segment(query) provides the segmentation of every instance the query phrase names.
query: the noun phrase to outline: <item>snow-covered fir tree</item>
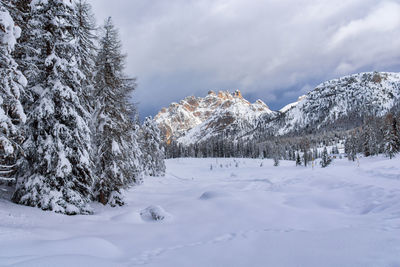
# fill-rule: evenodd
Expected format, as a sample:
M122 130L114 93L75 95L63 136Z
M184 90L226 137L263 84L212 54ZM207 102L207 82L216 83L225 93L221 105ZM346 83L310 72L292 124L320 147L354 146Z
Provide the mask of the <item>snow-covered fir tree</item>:
M351 136L347 138L345 142L345 153L347 154L348 160L353 161L355 161L357 153L357 141L355 137L353 136Z
M121 43L119 39L118 33L113 24L111 18L107 18L103 27L99 50L96 62L95 87L94 92L95 110L94 115L95 129L96 167L98 179L95 188L95 196L98 201L104 204L109 204L113 206L123 204L121 193L121 189L125 188L131 184L140 181L141 168L139 162L140 156L140 150L137 140L136 126L131 118L134 108L129 102L130 95L136 86L133 81L126 78L123 72L125 56L121 53Z
M384 137L383 144L384 148L384 152L391 160L400 150L400 136L397 124L397 120L396 119L392 114L388 114L386 117L384 125Z
M13 56L18 65L18 67L24 75L28 81L27 88L21 98L21 102L24 107L26 113L30 114L33 108L33 104L38 98L38 92L33 89L40 78L44 77L39 75L43 73L44 57L42 54L42 50L38 49L36 36L40 35L40 25L37 24L38 21L32 17L33 16L31 1L25 0L4 0L15 22L21 29L21 35L16 44Z
M93 164L90 158L91 133L88 124L90 117L87 108L83 83L86 78L84 73L79 68L79 64L82 60L76 34L78 30L75 21L77 15L73 5L70 1L56 0L37 0L31 2L31 12L28 24L33 25L32 30L28 35L26 42L36 54L29 62L36 67L28 69L31 73L28 77L30 88L35 101L31 104L28 122L28 138L24 145L27 156L27 165L24 169L24 175L19 179L13 199L17 203L68 214L86 214L91 212L88 203L91 198L91 191L94 181Z
M331 162L332 161L327 151L327 149L325 146L322 153L322 158L320 162L322 168L324 168L328 166Z
M15 176L16 165L21 156L22 151L20 147L24 139L22 127L26 120L26 116L20 101L21 96L27 83L26 79L17 68L17 64L11 55L16 43L16 39L20 36L21 29L16 26L8 11L0 1L0 182L14 182Z
M164 149L162 145L160 135L160 131L154 120L150 117L147 117L143 123L140 133L140 138L141 146L143 154L143 160L142 165L144 169L145 174L151 176L163 176L165 173L165 168L166 170L164 159Z

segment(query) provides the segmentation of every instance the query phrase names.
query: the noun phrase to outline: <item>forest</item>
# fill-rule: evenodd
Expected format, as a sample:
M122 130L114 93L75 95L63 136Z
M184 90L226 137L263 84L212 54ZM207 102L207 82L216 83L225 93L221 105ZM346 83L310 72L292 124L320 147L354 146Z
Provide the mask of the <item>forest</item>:
M85 0L71 1L51 0L41 1L19 0L0 0L0 130L0 182L6 189L15 203L71 215L92 213L90 202L95 201L113 206L124 205L121 190L141 182L143 175L159 176L165 172L164 153L160 143L160 132L149 117L141 125L132 98L136 85L135 80L124 73L125 56L122 52L118 31L109 17L100 28L96 24L91 7Z
M212 137L208 140L199 143L186 145L181 143L173 142L166 146L166 158L193 157L201 158L206 157L221 157L232 158L236 157L255 158L267 158L274 159L275 163L281 160L291 160L296 162L296 165L302 165L306 166L312 161L316 159L326 157L326 151L324 155L324 148L331 147L329 154L335 155L339 155L338 144L343 143L344 149L343 154L350 160L355 161L358 153L366 157L384 154L391 159L400 151L400 126L398 122L400 119L400 114L395 106L392 110L383 117L369 117L361 118L356 121L348 120L346 129L335 130L334 125L330 125L329 129L316 129L306 132L307 131L296 132L280 136L271 135L267 132L256 136L252 135L237 139L232 138L223 134Z
M322 158L322 167L328 166L334 155L339 155L338 145L342 144L344 148L343 155L353 162L359 153L367 157L383 153L392 159L400 150L399 104L394 106L385 116L352 116L318 129L311 125L302 130L282 135L271 134L268 129L262 130L262 120L256 134L248 134L239 138L232 138L222 132L206 140L187 145L174 141L164 145L157 123L150 116L140 123L133 93L137 87L136 79L125 75L125 63L126 55L122 53L122 46L118 31L111 18L106 19L102 26L97 26L90 4L84 0L71 1L53 0L0 0L0 129L0 182L15 203L71 215L93 213L89 203L95 201L113 206L124 205L121 190L142 182L144 175L160 176L165 173L164 158L194 157L199 158L209 157L262 158L274 159L274 165L278 166L280 160L291 160L297 165L306 166L318 158Z

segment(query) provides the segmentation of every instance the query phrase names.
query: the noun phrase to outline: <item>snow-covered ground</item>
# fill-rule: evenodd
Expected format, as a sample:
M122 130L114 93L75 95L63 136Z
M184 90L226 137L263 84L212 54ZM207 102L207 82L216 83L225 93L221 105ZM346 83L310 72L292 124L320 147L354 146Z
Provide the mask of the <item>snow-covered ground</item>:
M120 208L97 206L95 215L70 217L13 204L5 200L0 200L0 266L204 266L400 266L400 158L391 160L381 157L361 159L359 166L345 159L336 161L327 168L295 167L293 162L281 162L280 167L273 167L272 161L264 160L261 167L261 160L241 159L176 159L167 161L167 176L160 178L147 178L144 184L131 189L126 194L127 205ZM164 220L152 221L157 217Z

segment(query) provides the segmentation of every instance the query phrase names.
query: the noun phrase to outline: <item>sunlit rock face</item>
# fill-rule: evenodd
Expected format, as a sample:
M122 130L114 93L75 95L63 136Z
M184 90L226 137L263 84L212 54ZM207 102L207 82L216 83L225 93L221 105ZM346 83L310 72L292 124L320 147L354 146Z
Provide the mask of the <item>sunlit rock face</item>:
M209 91L206 97L195 97L193 96L187 97L178 103L172 103L168 108L164 108L156 115L155 119L159 126L162 132L164 140L169 143L173 140L184 143L194 143L205 139L209 137L221 134L231 135L252 130L256 125L258 119L261 115L266 116L276 116L277 112L271 111L267 105L262 101L258 99L254 104L244 99L240 91L237 90L232 93L225 91L220 91L217 93L213 91Z

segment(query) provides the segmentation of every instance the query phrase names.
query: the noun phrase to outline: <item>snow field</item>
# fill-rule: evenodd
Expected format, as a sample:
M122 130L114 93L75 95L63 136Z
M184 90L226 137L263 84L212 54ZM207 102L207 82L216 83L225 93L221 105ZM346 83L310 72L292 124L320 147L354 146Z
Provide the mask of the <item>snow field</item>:
M390 160L382 157L360 159L360 166L346 159L336 160L327 168L295 167L295 162L281 161L279 167L273 167L273 160L263 160L249 159L177 159L167 160L167 173L165 177L147 177L143 185L132 188L125 193L127 205L118 209L95 204L95 214L90 216L75 216L71 217L13 204L5 200L0 200L0 266L219 266L400 266L400 157Z

